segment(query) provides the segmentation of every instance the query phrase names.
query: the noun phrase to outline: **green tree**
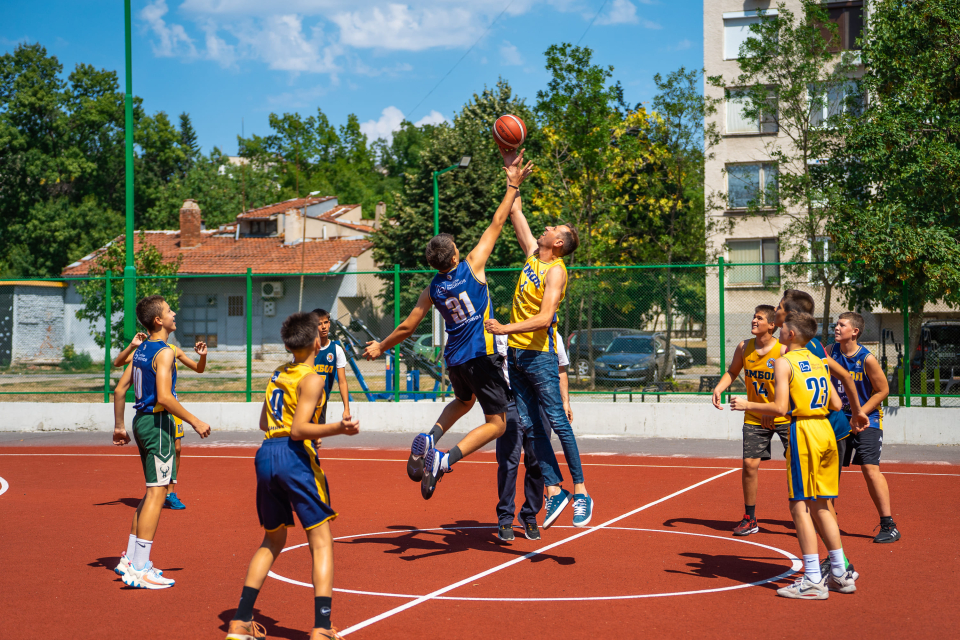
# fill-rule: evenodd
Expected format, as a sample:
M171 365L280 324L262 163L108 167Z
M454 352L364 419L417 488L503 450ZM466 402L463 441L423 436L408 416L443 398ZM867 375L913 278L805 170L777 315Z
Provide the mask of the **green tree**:
M200 156L201 150L198 140L197 134L192 124L189 114L184 112L179 115L179 131L180 135L179 144L185 158L184 170L187 170L196 159Z

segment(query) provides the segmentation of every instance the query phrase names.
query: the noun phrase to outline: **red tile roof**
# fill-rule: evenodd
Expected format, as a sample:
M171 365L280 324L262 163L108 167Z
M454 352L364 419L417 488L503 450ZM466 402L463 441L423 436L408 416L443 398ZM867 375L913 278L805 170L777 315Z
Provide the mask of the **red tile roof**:
M335 198L337 196L322 196L318 197L297 198L255 209L248 210L238 215L238 219L255 219L268 218L273 215L284 213L288 210L316 204L328 201Z
M361 206L358 204L349 204L345 205L340 205L317 217L317 220L327 221L336 224L352 229L371 234L374 230L372 226L357 223L352 221L340 220L339 217L348 212Z
M202 244L190 248L180 249L180 231L146 231L144 237L147 243L156 247L162 254L164 261L172 262L182 255L182 261L179 273L188 274L244 274L249 266L254 273L297 273L301 271L301 258L303 249L303 271L308 272L327 272L339 267L351 257L357 257L374 245L366 240L347 240L335 239L308 241L301 247L300 243L285 246L279 238L234 238L227 236L214 236L215 231L202 231ZM103 248L96 252L70 265L63 270L63 276L85 276ZM135 240L135 251L141 247L140 235L138 231ZM125 236L119 236L113 242L123 242Z

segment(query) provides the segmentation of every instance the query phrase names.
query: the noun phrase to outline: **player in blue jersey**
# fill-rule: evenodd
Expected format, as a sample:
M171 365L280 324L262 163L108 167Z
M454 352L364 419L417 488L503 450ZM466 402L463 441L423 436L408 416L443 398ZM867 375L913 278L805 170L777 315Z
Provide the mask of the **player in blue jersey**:
M175 583L153 567L150 557L152 546L167 492L167 486L175 475L175 445L176 427L171 416L176 416L193 427L202 439L210 434L210 426L185 409L176 398L176 369L174 365L174 351L166 341L176 328L175 314L161 296L149 296L138 303L136 309L137 320L148 330L149 336L134 352L133 361L118 385L114 396L116 423L113 439L115 444L122 445L129 443L123 420L124 396L131 383L135 391L133 434L137 442L143 471L147 486L145 495L134 515L127 551L115 571L120 574L124 583L137 588L160 589L172 587Z
M364 358L373 359L411 336L433 306L438 309L444 321L447 338L444 356L455 399L445 407L435 425L429 431L416 435L407 466L408 477L420 482L423 499L431 498L438 482L454 463L502 435L506 428L505 415L511 392L502 372L503 357L497 353L493 335L485 330L484 321L494 317L484 270L486 263L509 215L520 186L533 170L533 162L523 165L523 151L505 168L507 181L506 192L490 224L475 247L463 261L452 236L443 232L430 240L425 251L427 261L438 273L420 295L417 304L406 319L385 340L369 342L364 352ZM487 421L469 433L445 454L435 448L439 438L478 401Z
M323 378L325 391L323 405L320 415L320 422L325 424L327 406L334 382L336 378L343 406L342 419L350 421L349 390L345 371L346 363L345 352L338 341L331 340L329 336L331 323L330 313L321 307L313 310L319 321L318 328L318 333L320 340L320 349L314 359L314 371Z
M859 341L864 329L863 317L854 311L840 314L834 333L836 341L832 346L830 356L842 367L849 372L853 382L853 387L848 387L835 379L845 414L850 414L850 401L856 396L869 420L867 427L854 429L851 435L838 449L842 466L849 466L851 462L860 466L870 495L880 515L880 531L874 538L874 543L892 543L900 539L901 535L892 517L888 484L880 471L883 429L882 421L883 415L882 402L889 394L889 384L878 361Z

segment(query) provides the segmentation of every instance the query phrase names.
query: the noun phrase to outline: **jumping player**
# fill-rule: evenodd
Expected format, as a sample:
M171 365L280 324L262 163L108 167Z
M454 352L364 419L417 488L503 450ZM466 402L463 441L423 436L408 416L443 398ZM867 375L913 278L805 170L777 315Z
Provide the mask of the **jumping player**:
M317 316L311 313L294 313L285 320L281 328L281 337L294 360L275 370L266 389L260 417L260 429L266 432L264 440L255 457L257 481L257 512L265 533L262 544L251 560L236 613L228 628L227 640L250 640L267 637L264 628L253 621L253 607L268 573L286 544L287 528L294 526L294 511L305 529L313 563L312 573L315 595L315 622L309 638L313 640L342 638L330 624L333 576L333 543L329 523L338 516L330 505L329 489L324 472L320 467L314 440L336 435L357 435L360 421L346 419L330 424L319 423L321 408L326 400L325 379L314 371L313 361L320 348Z
M860 465L868 490L880 517L880 531L874 538L874 543L892 543L900 539L901 535L892 518L888 485L880 470L883 430L882 422L883 414L881 403L889 394L888 382L875 356L859 343L864 327L863 316L854 312L846 312L839 315L834 334L836 341L831 350L831 357L842 367L850 373L858 399L870 422L866 428L854 429L850 437L838 444L842 466L850 466L852 456L853 464ZM850 388L835 379L845 414L850 415Z
M722 411L721 394L726 391L743 369L748 402L759 403L771 403L775 397L774 378L774 362L787 350L774 335L776 314L775 307L768 305L758 305L750 325L753 338L740 342L736 349L730 366L713 391L713 406ZM771 459L771 445L774 434L778 435L786 453L788 443L790 419L786 416L774 418L747 411L744 417L742 483L745 511L743 518L732 531L734 536L746 536L759 531L756 515L756 505L758 482L758 472L761 461Z
M810 314L793 312L786 316L781 334L781 341L787 345L788 352L774 362L775 392L772 402L755 403L739 398L731 398L731 409L778 417L790 416L787 476L790 508L803 558L805 574L791 585L778 590L777 594L783 597L799 599L827 599L831 590L852 594L856 590L854 572L846 566L838 524L827 500L838 496L838 453L833 428L828 418L829 410L839 410L841 406L839 395L831 392L828 369L824 361L805 348L816 331L817 323ZM829 553L830 575L823 575L819 562L817 537L818 531Z
M485 330L484 320L494 317L484 269L523 182L533 171L532 161L524 167L522 151L505 169L507 180L506 192L490 224L473 250L463 260L451 234L441 233L430 240L425 251L427 261L438 273L420 295L417 304L406 319L384 341L369 341L363 355L368 360L374 359L412 335L432 306L437 308L444 320L447 339L444 355L455 399L445 407L433 428L414 437L406 471L412 480L421 482L421 493L424 499L431 498L439 481L455 463L503 434L506 428L505 414L511 393L501 369L503 358L497 351L493 335ZM478 401L487 421L469 433L445 454L435 448L439 438Z
M142 299L136 306L137 320L149 331L149 338L136 348L132 365L124 374L114 393L116 423L113 438L115 444L122 445L130 442L124 426L123 415L125 395L132 382L136 398L133 431L138 447L147 488L133 519L127 550L116 569L125 584L138 588L161 589L172 587L175 581L162 576L162 572L154 568L150 558L153 542L166 494L166 488L176 473L176 460L174 454L175 427L171 415L191 424L202 439L210 434L210 426L186 410L176 398L176 370L173 351L166 341L176 327L175 314L161 296L155 295Z
M349 390L345 371L346 359L343 349L339 342L330 339L331 318L328 311L320 308L312 310L319 320L318 333L320 340L320 349L314 360L314 371L324 379L325 401L322 408L319 419L321 423L326 423L326 411L333 385L334 378L336 378L343 406L342 419L349 420L351 416L349 404Z

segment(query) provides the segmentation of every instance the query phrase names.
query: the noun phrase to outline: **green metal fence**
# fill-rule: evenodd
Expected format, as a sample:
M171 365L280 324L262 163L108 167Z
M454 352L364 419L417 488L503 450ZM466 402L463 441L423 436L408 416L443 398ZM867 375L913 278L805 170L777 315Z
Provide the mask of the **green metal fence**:
M713 388L740 341L750 337L750 322L757 304L777 305L784 287L808 290L816 300L816 315L830 343L834 320L845 309L842 296L812 285L797 263L725 263L722 259L714 264L572 267L557 321L571 360L568 374L574 400L626 402L708 402ZM137 276L138 295L161 281L176 281L171 302L179 317L173 340L195 361L192 345L200 339L210 345L204 374L178 365L178 393L196 401L257 401L271 372L288 358L278 336L281 321L292 311L326 308L335 320L334 336L355 346L347 371L352 401L425 401L450 396L438 345L434 344L433 318L428 316L400 352L401 367L392 367L392 354L373 362L358 357L367 340L383 338L408 314L435 273L427 270L402 270L398 266L385 271L275 274ZM107 276L0 281L0 401L108 401L122 369L111 364L130 336L120 336L123 276ZM960 310L929 304L911 342L911 324L900 309L875 309L868 314L862 342L883 363L892 386L888 406L960 406ZM506 324L519 271L517 267L486 269L494 316ZM99 317L92 321L77 317L84 305ZM731 393L744 389L738 380ZM822 317L829 301L828 322Z

